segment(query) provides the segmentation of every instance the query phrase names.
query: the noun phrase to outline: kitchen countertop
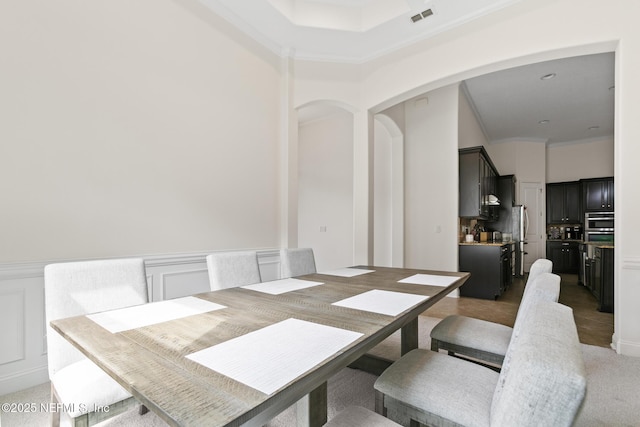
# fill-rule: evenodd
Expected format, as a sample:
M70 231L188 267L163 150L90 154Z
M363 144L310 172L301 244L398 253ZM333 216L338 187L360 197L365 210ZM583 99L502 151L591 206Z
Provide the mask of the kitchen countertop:
M504 245L516 243L516 242L512 240L513 241L496 242L492 242L488 241L484 242L471 242L471 243L463 241L458 243L460 244L458 245L473 246L502 246Z

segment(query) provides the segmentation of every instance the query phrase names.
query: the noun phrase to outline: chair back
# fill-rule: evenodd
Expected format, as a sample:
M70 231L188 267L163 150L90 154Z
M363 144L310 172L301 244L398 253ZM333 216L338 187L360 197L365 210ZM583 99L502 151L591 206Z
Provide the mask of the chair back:
M235 251L233 252L223 252L211 254L206 257L211 290L217 290L260 283L261 277L256 251Z
M119 259L111 260L60 263L47 265L44 270L45 288L45 311L47 330L48 367L50 378L59 370L85 358L75 347L50 327L49 323L54 320L143 304L149 302L145 268L143 259Z
M536 302L541 301L558 302L560 293L560 287L561 277L552 273L539 273L533 280L528 283L529 292L524 294L519 306L514 325L514 334L521 328L521 324L524 320L528 311Z
M313 250L310 248L285 249L280 250L281 272L281 278L287 278L316 273L316 268Z
M525 286L523 297L528 292L529 284L533 282L540 274L545 273L552 273L553 263L551 260L540 258L535 261L532 265L529 272Z
M561 304L547 301L537 301L527 315L520 334L511 341L505 357L491 404L490 422L491 426L572 426L581 407L586 393L586 372L572 309Z

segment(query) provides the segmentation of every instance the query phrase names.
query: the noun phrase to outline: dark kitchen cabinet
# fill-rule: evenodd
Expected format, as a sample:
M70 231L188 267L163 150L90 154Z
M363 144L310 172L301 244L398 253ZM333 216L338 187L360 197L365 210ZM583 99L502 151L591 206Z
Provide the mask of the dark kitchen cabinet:
M580 181L569 182L547 184L546 189L547 194L546 198L547 224L570 224L583 223L581 204Z
M515 175L506 175L497 177L497 196L499 197L500 201L501 208L507 209L510 211L513 206L515 206L515 195L516 179Z
M579 243L577 242L547 241L547 258L553 262L553 273L566 273L577 274L580 267L580 260Z
M608 178L594 179L587 179L580 181L582 182L584 210L586 212L610 212L614 211L614 181L612 177Z
M495 300L508 288L512 281L511 256L510 245L479 245L459 245L459 271L472 273L470 277L460 289L461 296Z
M485 150L483 147L474 147L459 150L459 216L467 218L475 218L492 221L497 220L499 213L498 211L499 205L494 198L497 192L497 181L498 173Z
M594 261L592 265L593 270L592 274L593 280L593 284L592 291L598 302L597 310L612 313L614 303L613 299L614 287L614 251L613 247L596 247L594 253Z

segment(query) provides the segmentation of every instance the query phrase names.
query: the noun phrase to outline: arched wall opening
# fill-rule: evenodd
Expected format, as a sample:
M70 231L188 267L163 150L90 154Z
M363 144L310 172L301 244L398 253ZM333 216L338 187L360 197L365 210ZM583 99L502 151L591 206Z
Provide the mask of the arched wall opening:
M354 209L353 204L354 184L354 156L353 151L354 142L353 108L337 101L321 100L308 103L298 108L298 180L297 214L298 247L311 247L314 251L317 269L324 270L350 266L353 262L354 240Z

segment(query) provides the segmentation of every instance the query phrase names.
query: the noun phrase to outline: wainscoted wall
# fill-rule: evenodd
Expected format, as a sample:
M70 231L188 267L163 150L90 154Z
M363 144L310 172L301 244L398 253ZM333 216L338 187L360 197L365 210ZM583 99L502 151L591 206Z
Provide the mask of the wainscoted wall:
M0 265L0 344L0 395L24 389L48 381L44 304L44 267L48 262L38 263ZM157 301L185 296L208 291L209 285L205 254L176 254L173 255L145 257L145 261L150 300ZM275 249L257 251L263 281L274 280L280 278L280 266L279 251Z
M634 308L640 300L640 258L636 257L627 257L620 260L620 268L616 270L616 275L619 270L620 276L615 278L614 295L614 315L615 331L612 341L612 346L618 353L636 357L640 357L640 318L640 311ZM624 321L621 318L622 314L626 315ZM617 247L615 257L619 254Z

